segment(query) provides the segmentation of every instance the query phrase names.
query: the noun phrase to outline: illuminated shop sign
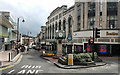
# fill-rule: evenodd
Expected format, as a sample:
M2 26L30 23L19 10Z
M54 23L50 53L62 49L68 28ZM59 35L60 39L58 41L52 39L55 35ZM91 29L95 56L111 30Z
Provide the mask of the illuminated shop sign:
M100 45L100 53L106 53L107 51L107 46L105 45Z
M109 33L111 32L106 32L106 35L118 35L118 33L113 32Z

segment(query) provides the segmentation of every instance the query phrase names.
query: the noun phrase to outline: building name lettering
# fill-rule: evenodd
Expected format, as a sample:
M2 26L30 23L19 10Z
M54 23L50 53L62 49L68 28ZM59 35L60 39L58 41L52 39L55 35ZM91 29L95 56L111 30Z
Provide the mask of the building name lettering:
M112 32L111 33L107 32L106 31L106 35L118 35L118 33Z

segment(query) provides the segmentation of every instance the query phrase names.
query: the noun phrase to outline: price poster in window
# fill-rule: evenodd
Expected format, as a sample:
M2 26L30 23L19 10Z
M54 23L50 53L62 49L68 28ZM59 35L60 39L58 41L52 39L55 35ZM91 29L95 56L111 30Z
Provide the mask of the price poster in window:
M106 53L107 51L107 46L105 45L100 45L100 53Z
M80 46L78 46L78 50L81 51L82 51L82 47Z
M88 52L92 51L90 50L90 46L91 45L87 44L87 52Z

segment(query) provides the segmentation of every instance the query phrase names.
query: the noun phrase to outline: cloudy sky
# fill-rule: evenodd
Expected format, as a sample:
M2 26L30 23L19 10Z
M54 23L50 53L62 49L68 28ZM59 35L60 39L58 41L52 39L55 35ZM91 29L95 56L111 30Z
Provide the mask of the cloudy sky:
M0 12L1 10L4 11L8 11L10 12L12 17L14 18L15 22L17 22L17 18L21 16L23 16L25 20L24 24L23 22L22 24L22 19L20 19L21 23L20 21L20 32L23 34L27 34L27 32L32 32L32 34L30 35L36 36L40 31L40 27L44 25L45 27L45 23L47 20L47 18L52 11L57 7L59 6L59 7L63 5L67 5L69 7L73 5L74 4L74 0L0 0Z

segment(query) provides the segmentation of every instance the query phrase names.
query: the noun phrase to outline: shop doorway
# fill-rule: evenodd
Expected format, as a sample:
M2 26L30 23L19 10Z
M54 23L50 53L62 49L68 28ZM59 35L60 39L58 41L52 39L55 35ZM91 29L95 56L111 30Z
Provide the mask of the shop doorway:
M120 56L120 44L118 45L112 45L112 56Z
M68 54L72 53L72 45L67 45L67 54Z

